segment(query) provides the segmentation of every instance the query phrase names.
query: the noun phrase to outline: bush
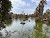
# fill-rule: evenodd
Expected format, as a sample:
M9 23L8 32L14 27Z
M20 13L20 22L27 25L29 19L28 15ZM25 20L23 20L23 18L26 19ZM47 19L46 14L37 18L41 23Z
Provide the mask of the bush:
M35 21L40 21L41 21L42 17L41 16L40 20L39 19L39 17L37 17L36 16Z
M36 16L35 21L39 21L39 17L37 17Z
M50 18L49 18L47 20L50 24Z

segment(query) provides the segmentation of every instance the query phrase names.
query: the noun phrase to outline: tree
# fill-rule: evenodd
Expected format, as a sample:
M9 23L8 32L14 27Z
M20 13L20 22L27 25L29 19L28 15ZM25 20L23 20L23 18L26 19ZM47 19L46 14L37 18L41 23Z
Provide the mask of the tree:
M0 8L1 6L0 11L1 16L2 14L2 20L4 20L4 21L8 19L9 14L8 11L9 13L12 7L11 2L8 0L0 0L0 6L1 4Z
M44 12L44 17L50 18L50 9L47 9L45 13Z
M41 16L43 20L43 12L44 8L43 10L45 4L47 4L46 0L41 0L35 11L37 12L35 13L37 16L37 13L39 17L39 21L41 18Z

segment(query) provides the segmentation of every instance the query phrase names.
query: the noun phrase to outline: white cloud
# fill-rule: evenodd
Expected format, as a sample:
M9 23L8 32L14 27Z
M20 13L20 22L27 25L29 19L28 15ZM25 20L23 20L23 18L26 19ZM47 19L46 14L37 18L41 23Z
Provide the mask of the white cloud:
M13 8L12 7L12 12L17 13L19 9L21 13L22 10L24 10L19 7L26 6L30 6L30 4L25 2L26 1L18 0L10 0L12 4Z
M18 8L14 10L13 8L14 15L15 14L21 14L22 12L23 10L26 15L29 14L34 14L34 9L28 9L30 8L26 9L22 9Z
M30 6L29 2L28 4L27 2L27 6Z
M32 2L34 2L38 5L41 0L32 0ZM50 1L50 0L46 0L47 2Z
M50 1L50 0L48 0L46 1Z
M31 1L36 3L37 6L41 0L33 0ZM44 12L48 9L50 9L50 7L44 7ZM50 0L46 0L47 2L50 1Z
M24 9L25 13L28 14L26 13L30 14L33 14L34 13L34 9Z
M30 4L25 2L26 1L18 0L10 0L12 3L13 9L12 7L12 12L15 13L22 13L20 12L25 11L26 15L27 13L32 14L34 11L34 9L20 9L24 7L22 6L27 6L25 7L30 6ZM34 2L38 5L40 1L41 0L32 0L32 2ZM46 0L49 1L50 1L50 0ZM44 9L44 11L45 11L45 10Z
M50 7L46 7L45 9L44 7L44 11L45 13L47 9L50 9Z
M31 4L24 2L26 1L18 0L11 0L12 4L12 6L16 6L20 7L21 6L26 6Z
M32 0L32 2L34 2L38 5L40 1L41 0Z
M26 4L24 1L20 0L11 0L13 8L15 5L16 7L25 6Z

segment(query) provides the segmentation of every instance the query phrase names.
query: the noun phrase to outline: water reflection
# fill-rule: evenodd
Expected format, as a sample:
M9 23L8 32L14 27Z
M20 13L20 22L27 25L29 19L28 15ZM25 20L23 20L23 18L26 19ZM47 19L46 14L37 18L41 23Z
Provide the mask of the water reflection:
M41 22L35 22L35 19L34 18L32 19L29 18L29 19L23 22L26 24L22 25L24 24L19 24L24 20L22 19L16 19L18 20L14 19L12 20L11 24L6 24L8 25L10 25L5 28L1 30L0 31L0 37L5 38L49 38L50 36L50 26L48 26L48 25ZM30 23L29 21L30 19Z

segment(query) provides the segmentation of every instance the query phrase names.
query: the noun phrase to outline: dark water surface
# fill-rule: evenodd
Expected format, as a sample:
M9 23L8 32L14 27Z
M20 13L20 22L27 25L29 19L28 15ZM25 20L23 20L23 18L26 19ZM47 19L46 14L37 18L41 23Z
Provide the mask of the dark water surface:
M1 30L0 31L0 38L50 38L50 24L46 24L42 22L35 22L35 19L31 19L29 18L28 20L24 21L21 19L22 20L19 19L15 20L17 19L13 19L11 25L10 23L9 25L10 21L8 23L6 27L7 28L5 28ZM26 24L21 24L21 22L25 23Z

